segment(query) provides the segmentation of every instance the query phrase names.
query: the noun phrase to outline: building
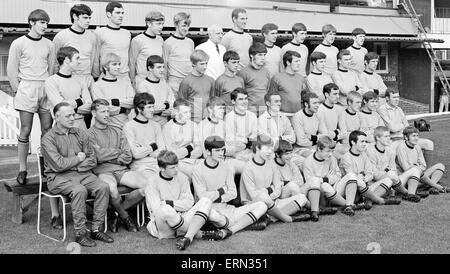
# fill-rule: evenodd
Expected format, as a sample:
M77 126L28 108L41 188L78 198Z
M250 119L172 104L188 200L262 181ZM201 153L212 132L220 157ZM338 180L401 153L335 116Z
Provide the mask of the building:
M351 31L356 27L361 27L366 30L367 34L365 47L370 51L376 51L380 56L379 71L388 87L399 91L402 97L416 101L433 110L435 102L435 92L431 63L422 45L417 29L409 16L397 8L398 2L404 0L311 0L307 1L291 0L272 1L254 0L227 0L223 1L203 0L171 0L169 6L165 0L122 0L125 10L124 27L137 34L145 30L144 19L146 12L155 9L161 11L166 17L164 37L174 31L172 16L179 11L187 11L192 14L191 35L197 45L205 39L207 27L212 24L220 24L226 32L232 27L231 12L234 7L242 7L247 10L249 18L247 25L249 32L257 39L262 39L260 31L262 25L268 22L276 23L279 27L280 38L276 43L281 46L291 38L289 32L293 23L300 21L308 27L309 35L305 43L311 51L321 40L321 26L330 23L337 27L338 33L335 45L339 48L345 48L352 44ZM51 18L48 33L50 39L60 30L70 25L69 10L74 2L63 0L2 0L2 8L0 12L0 89L9 90L6 74L6 68L9 46L14 39L27 32L26 18L31 10L38 8L46 10ZM91 23L93 28L106 24L105 7L108 0L84 1L94 11ZM431 42L442 42L441 37L432 37ZM428 0L413 0L414 3L428 2Z

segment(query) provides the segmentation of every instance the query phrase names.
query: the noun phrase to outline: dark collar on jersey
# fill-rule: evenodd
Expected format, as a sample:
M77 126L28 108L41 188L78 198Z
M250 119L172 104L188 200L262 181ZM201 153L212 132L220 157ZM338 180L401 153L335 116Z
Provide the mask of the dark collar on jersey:
M333 107L335 106L330 106L325 103L327 102L323 102L323 104L326 108L331 109L335 108Z
M319 161L317 162L322 162L325 160L323 159L321 160L316 157L316 152L314 152L313 155L314 160Z
M132 119L138 123L143 124L147 124L148 123L148 119L147 121L143 121L138 119L135 117L136 118Z
M108 82L116 82L117 81L117 77L116 79L107 79L103 77L102 80Z
M405 142L406 146L410 149L414 149L415 147L414 146L410 146L406 140Z
M239 113L234 109L233 108L234 113L239 116L243 116L241 117L246 116L246 112L243 114Z
M210 123L218 125L216 124L219 124L219 121L215 122L209 117L207 117L207 119Z
M66 75L59 72L56 73L56 74L61 77L66 78L70 78L73 76L71 75Z
M365 70L364 69L364 73L365 73L369 75L373 75L373 72L369 72Z
M178 122L174 117L173 119L174 123L181 126L185 125L187 123L182 123Z
M339 68L338 70L342 72L348 72L348 70L346 70Z
M356 157L358 157L362 154L356 154L351 151L351 148L349 151L351 154L352 155Z
M360 50L361 48L360 46L359 48L354 46L353 44L351 47L356 50Z
M162 178L164 180L168 181L172 181L173 179L173 177L171 178L164 177L164 174L163 176L161 170L159 173L160 178Z
M356 115L356 111L355 113L350 112L350 111L347 107L345 110L347 114L352 115L350 116L355 116Z
M313 117L313 114L309 114L307 113L305 108L304 107L303 112L307 117Z
M173 34L171 34L172 37L179 40L183 40L187 37L180 37L176 36Z
M146 76L146 80L151 83L156 84L160 83L160 79L159 79L156 81L151 80L147 77Z
M86 30L81 31L81 32L75 30L70 27L69 26L69 30L74 33L80 35L84 34Z
M264 43L264 45L268 48L273 48L274 46L275 45L270 46Z
M252 158L253 163L259 166L263 166L265 164L265 160L263 163L260 163L256 162L254 158Z
M120 30L120 27L115 28L117 27L111 27L113 26L106 25L106 27L112 30Z
M240 32L233 29L231 29L231 31L237 34L244 34L244 31Z
M326 47L331 47L331 45L327 45L327 44L322 43L320 44Z
M316 75L322 75L321 71L320 73L317 73L312 71L309 73Z
M375 148L379 153L383 153L386 151L384 150L380 150L375 143Z
M302 44L298 43L298 44L291 41L290 43L295 46L299 46Z
M148 34L145 32L143 32L144 35L149 38L154 39L156 38L156 35L153 36Z
M42 39L42 35L40 38L36 38L32 37L28 34L24 35L31 40L35 41L39 41Z
M366 110L361 110L361 112L366 114L371 115L372 113L373 112L364 111Z
M211 169L216 169L219 165L219 163L218 163L214 166L210 166L207 162L206 158L204 161L205 166Z
M279 162L278 161L279 158L277 156L275 159L275 163L280 166L283 167L287 164L286 163L282 164Z

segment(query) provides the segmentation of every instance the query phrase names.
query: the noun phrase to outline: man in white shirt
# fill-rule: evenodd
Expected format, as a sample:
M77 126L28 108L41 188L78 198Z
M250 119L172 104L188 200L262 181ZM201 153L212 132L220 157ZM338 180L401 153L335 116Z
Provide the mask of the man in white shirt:
M222 41L223 31L221 27L217 25L211 25L208 29L208 33L209 39L205 42L197 46L195 50L202 50L208 54L209 58L205 74L211 77L215 80L221 75L225 72L225 67L223 61L223 56L226 50L224 46L219 43Z

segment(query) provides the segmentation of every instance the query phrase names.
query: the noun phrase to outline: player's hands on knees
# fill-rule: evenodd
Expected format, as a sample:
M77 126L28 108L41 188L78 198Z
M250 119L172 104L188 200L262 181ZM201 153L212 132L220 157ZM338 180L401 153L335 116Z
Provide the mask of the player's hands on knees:
M83 152L79 152L77 155L78 159L79 157L80 162L84 161L86 158L86 154Z

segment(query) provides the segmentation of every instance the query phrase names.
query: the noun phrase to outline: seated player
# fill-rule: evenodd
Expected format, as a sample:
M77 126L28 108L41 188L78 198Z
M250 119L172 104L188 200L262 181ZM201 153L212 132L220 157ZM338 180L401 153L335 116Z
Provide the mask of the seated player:
M209 56L202 50L195 50L190 57L193 69L181 82L179 88L178 97L186 100L190 103L192 115L191 116L192 120L196 123L200 122L205 117L206 109L206 104L210 97L214 95L214 84L215 80L211 77L205 74L209 58Z
M45 92L51 107L53 107L62 101L67 102L75 109L74 126L83 130L87 129L84 119L84 114L89 114L92 100L86 83L83 84L72 76L73 72L79 68L80 60L79 62L80 56L78 50L72 47L61 47L57 53L57 60L60 67L59 72L46 79L45 84Z
M176 242L176 247L181 250L185 250L192 242L194 238L202 238L206 233L199 231L206 221L210 221L217 227L226 227L226 218L211 208L212 202L209 198L205 197L200 198L197 203L194 203L194 198L191 191L189 180L184 174L179 172L177 155L173 151L162 150L157 159L160 169L159 173L150 177L150 181L145 190L146 203L150 214L150 220L147 225L147 229L152 236L159 239L174 238L179 234L184 236L178 238Z
M372 202L382 205L396 205L400 204L401 200L394 197L390 197L382 198L390 194L390 189L393 183L391 179L387 177L377 180L374 176L374 171L375 169L365 152L367 144L366 140L367 136L364 132L356 130L350 133L349 138L350 150L345 154L342 157L339 164L342 171L346 174L352 173L357 175L357 185L358 193L365 198L365 208L370 209L372 205Z
M171 116L173 103L175 100L175 98L172 90L165 80L165 76L164 59L157 55L152 55L147 58L146 64L148 72L148 76L144 80L140 81L140 83L137 88L137 93L148 93L152 95L155 99L155 104L153 116L152 120L159 123L162 128Z
M306 87L309 92L312 92L319 96L320 102L323 102L325 99L323 92L323 88L326 84L334 82L333 81L330 75L324 73L324 69L327 56L321 52L316 51L310 54L310 60L312 68L310 73L306 79Z
M419 131L415 127L409 126L403 130L404 139L405 141L400 143L396 148L396 161L399 172L405 172L412 168L420 169L419 184L424 184L431 187L430 194L446 193L450 193L450 188L438 184L445 171L445 167L442 163L438 163L428 168L421 149L419 145Z
M333 214L337 211L328 208L319 211L320 193L320 180L309 180L306 184L300 170L292 159L293 155L293 148L291 144L284 140L280 140L278 147L275 153L276 157L274 161L277 165L284 186L282 187L281 198L285 198L300 193L304 195L309 199L307 205L310 209L311 220L315 222L319 221L319 214Z
M252 160L248 161L241 176L240 187L240 194L241 200L244 205L256 202L263 201L268 208L267 213L276 219L288 223L293 222L306 221L310 220L310 214L293 215L298 212L302 211L308 202L307 198L302 193L288 193L293 196L287 197L281 197L283 186L278 169L273 161L274 147L274 143L270 137L263 135L259 135L256 142L253 147L255 154Z
M215 95L223 99L227 106L227 112L232 109L232 105L230 95L233 90L237 88L244 88L245 84L243 79L236 75L240 66L239 63L240 57L238 53L234 51L226 51L223 56L223 60L225 68L225 72L215 80Z
M133 159L132 163L129 165L132 170L142 172L147 179L153 174L159 171L156 158L161 150L165 149L165 145L161 128L159 124L150 119L153 117L154 99L152 95L147 93L137 93L133 100L133 104L136 117L125 124L123 131L127 139L130 146Z
M247 162L249 160L253 157L253 153L251 149L252 143L256 140L257 134L257 120L256 115L248 110L248 92L241 88L236 88L230 95L234 109L225 116L225 139L227 148L230 147L234 153L232 156L236 159Z
M344 50L340 50L337 56L338 68L332 75L332 79L335 84L339 87L340 94L339 95L339 99L338 103L345 107L347 104L347 94L352 91L358 92L362 94L363 92L361 89L362 84L360 82L358 75L351 69L351 65L352 57L350 51L346 49L342 49Z
M97 80L94 84L92 94L94 100L99 99L105 99L111 102L110 111L111 111L110 124L117 127L122 128L128 120L128 116L133 106L133 100L135 92L130 81L129 77L121 77L121 71L120 73L121 63L120 56L114 53L109 53L102 56L101 61L101 66L104 76Z
M378 95L371 91L367 91L363 95L362 105L360 115L360 130L367 134L367 142L371 143L375 142L374 135L374 130L379 126L383 126L385 125L381 117L377 112L378 102Z
M346 98L347 102L347 106L343 112L342 112L346 130L347 130L347 134L355 130L360 130L361 128L361 115L360 110L362 101L362 97L361 94L355 91L351 91L347 94ZM347 141L348 140L344 139L343 142Z
M263 202L256 202L238 207L228 204L226 204L237 197L237 192L234 177L234 169L225 162L225 144L224 139L218 136L208 136L204 142L204 146L206 149L207 155L204 160L197 163L193 169L193 183L196 196L200 199L205 197L213 201L212 205L212 209L217 211L225 221L225 226L216 230L205 234L203 239L222 240L255 223L267 210L267 205ZM265 228L264 224L261 229Z
M56 105L53 110L56 124L41 140L41 150L45 163L45 174L47 178L47 185L49 190L54 194L59 194L67 196L71 198L71 207L76 236L76 242L82 246L91 247L97 246L93 240L99 240L107 243L111 243L115 241L100 229L104 225L104 221L109 199L109 189L108 185L91 172L95 168L97 163L95 153L91 145L85 132L78 128L73 127L75 114L74 109L68 102L61 102ZM94 197L92 233L89 233L86 226L86 201L88 194Z
M420 176L420 172L418 168L414 167L409 169L402 173L398 174L395 161L396 153L389 148L390 142L390 134L388 129L384 126L379 126L375 128L373 135L376 143L368 145L366 153L373 166L375 167L373 175L375 180L380 180L387 177L393 181L392 189L401 194L403 199L409 201L416 203L420 201L420 197L415 194L418 184L418 179ZM408 184L408 189L404 188Z
M383 98L383 102L379 101L379 106L384 105L384 99L387 88L382 79L380 75L375 72L377 68L379 60L379 55L374 52L370 52L365 55L364 59L365 69L360 75L360 79L362 86L363 91L372 91L376 93L380 98Z
M269 92L264 96L264 99L267 109L265 112L258 117L258 134L263 134L271 137L275 145L280 140L285 140L292 144L296 142L295 134L290 121L285 115L280 112L282 103L280 94Z
M321 136L317 142L317 148L315 152L305 159L302 170L304 175L305 181L311 184L320 183L320 190L327 203L337 206L342 207L342 212L348 216L352 216L355 214L355 210L361 209L361 207L354 204L357 188L356 174L348 173L343 178L336 159L333 155L333 150L335 146L335 142L328 136Z
M132 162L132 153L128 142L122 130L119 128L109 125L109 102L104 99L96 99L92 104L92 113L96 123L88 130L89 140L95 152L97 159L97 166L92 170L102 181L108 184L110 191L110 202L116 211L128 231L137 232L137 228L134 222L129 216L126 210L138 203L144 196L144 190L147 182L144 175L138 172L129 170L127 166ZM123 185L135 190L128 194L124 202L122 202L118 189L118 185ZM118 218L115 216L110 225L111 232L116 233L118 228Z
M202 156L202 150L200 141L198 139L198 128L197 124L191 121L191 107L189 101L182 99L177 99L174 103L174 118L167 123L165 125L162 131L167 149L174 152L179 160L179 169L190 178L192 177L192 168L198 158Z

